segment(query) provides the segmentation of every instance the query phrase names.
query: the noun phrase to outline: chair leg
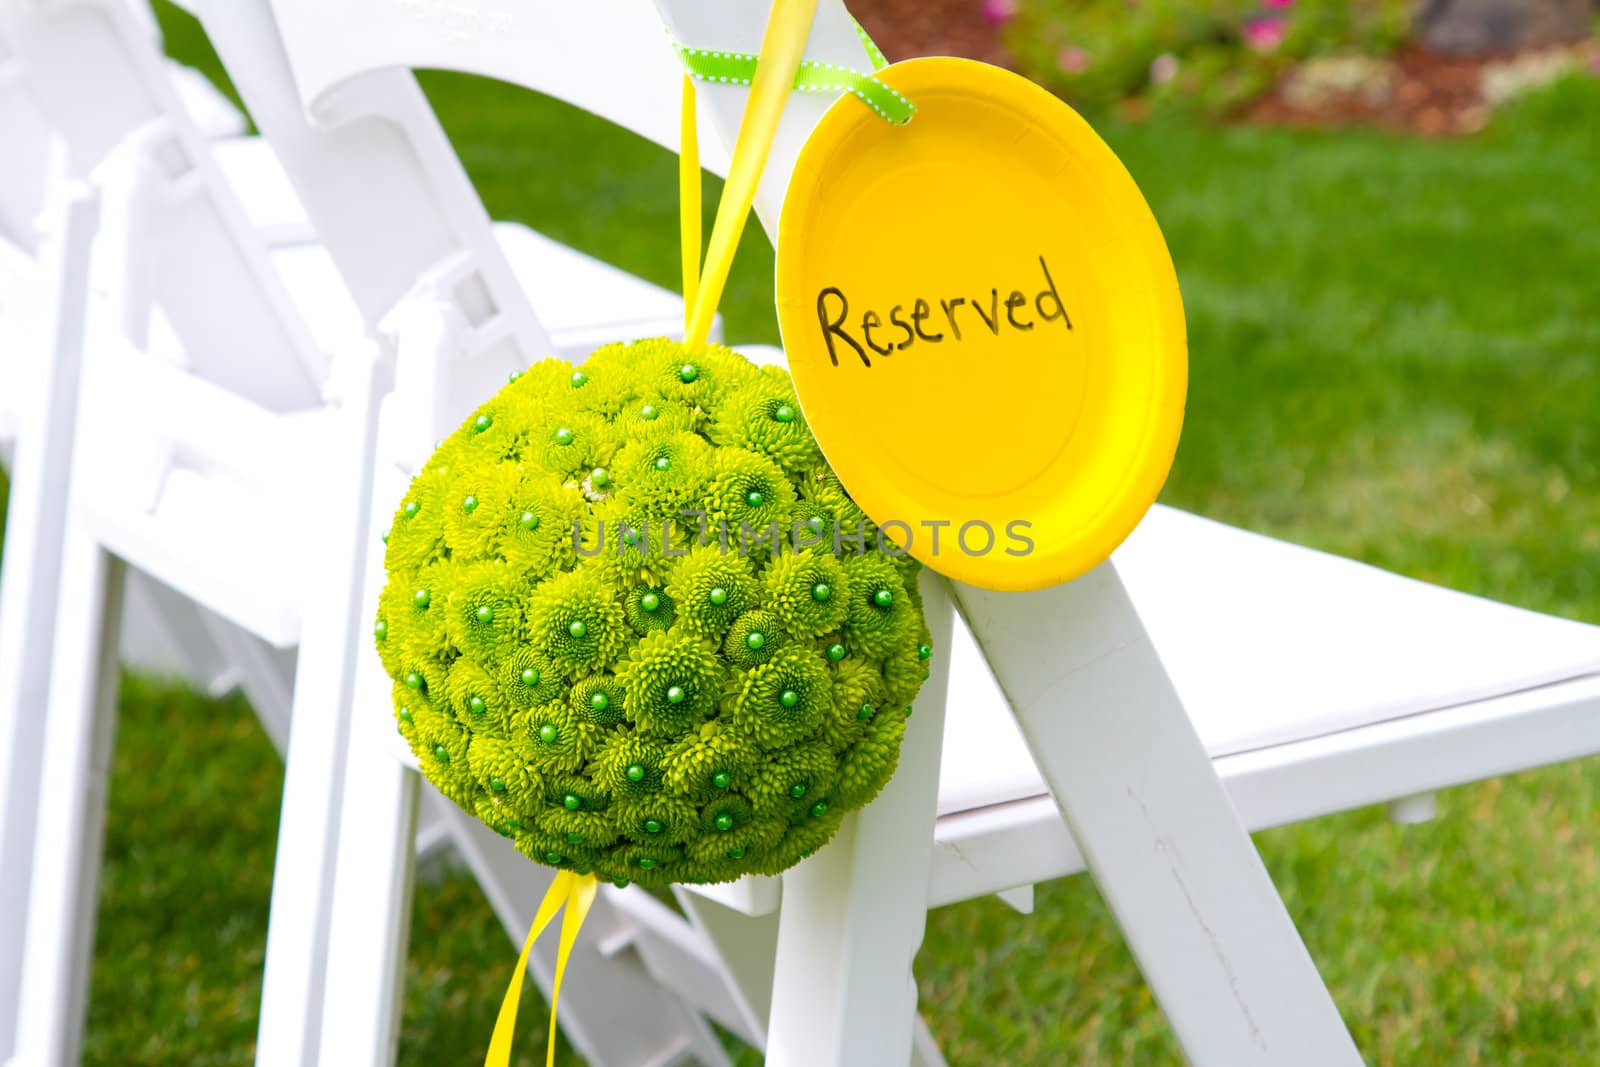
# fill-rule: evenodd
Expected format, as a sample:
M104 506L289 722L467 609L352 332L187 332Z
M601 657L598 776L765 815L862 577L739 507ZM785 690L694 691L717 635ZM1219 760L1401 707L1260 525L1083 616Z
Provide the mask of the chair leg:
M14 1062L22 1067L52 1067L79 1062L86 1014L118 685L118 634L125 569L123 564L103 551L86 531L71 526L65 542L49 712L46 717L41 779L51 799L39 807L23 956L23 982Z
M845 822L835 842L785 875L767 1055L768 1067L891 1067L911 1063L917 992L911 966L924 934L953 616L947 585L929 572L922 582L925 608L936 651L932 672L915 704L895 776L877 800Z
M41 247L41 268L52 309L37 341L6 357L40 360L33 391L19 402L20 424L12 470L4 548L5 568L0 574L0 946L11 946L0 952L0 1063L13 1048L20 992L21 945L24 936L38 799L44 721L38 710L46 707L55 631L52 624L59 600L68 483L76 421L77 384L81 372L90 247L98 213L92 191L74 184L63 184Z
M257 1054L259 1065L297 1067L314 1061L325 997L324 972L340 839L342 788L351 720L352 692L362 638L363 585L369 573L368 524L376 443L378 402L375 366L365 358L341 407L343 471L330 471L329 484L339 487L334 497L320 502L328 521L325 563L311 577L307 607L302 611L300 640L285 756L285 777L269 921ZM415 828L415 788L404 820Z
M1001 594L957 585L954 594L1017 717L1033 755L1138 963L1191 1061L1199 1067L1349 1067L1362 1061L1252 842L1242 826L1112 564L1108 563L1070 584L1035 593Z

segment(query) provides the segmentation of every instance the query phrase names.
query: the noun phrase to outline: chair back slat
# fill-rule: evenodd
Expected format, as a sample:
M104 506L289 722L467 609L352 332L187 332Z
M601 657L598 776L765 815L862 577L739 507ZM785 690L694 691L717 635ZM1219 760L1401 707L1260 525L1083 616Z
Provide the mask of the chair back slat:
M49 127L34 98L26 78L26 69L12 42L4 24L0 22L0 155L6 162L0 166L0 241L30 256L37 246L33 226L43 208L50 163L51 139Z
M135 343L145 343L153 316L171 327L190 371L274 412L319 407L329 358L318 349L268 259L267 252L215 164L208 145L185 112L148 33L123 0L37 0L12 14L11 35L33 96L51 128L64 142L71 172L94 175L106 193L100 256L119 260L123 328Z
M273 7L288 46L301 100L314 111L345 82L372 71L390 67L449 69L519 84L584 108L676 152L680 134L676 85L682 69L650 0L585 0L581 3L540 0L346 0L334 5L309 0L274 0ZM725 174L727 156L718 144L712 144L702 161L712 171Z

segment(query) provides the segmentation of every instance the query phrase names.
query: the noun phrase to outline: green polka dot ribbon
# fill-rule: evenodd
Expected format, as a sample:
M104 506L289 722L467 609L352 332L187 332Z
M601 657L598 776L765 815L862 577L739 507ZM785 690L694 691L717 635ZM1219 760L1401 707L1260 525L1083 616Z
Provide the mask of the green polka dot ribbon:
M794 84L796 92L849 92L865 103L886 120L896 125L902 125L910 121L916 110L915 105L900 93L872 76L841 65L805 59L800 65ZM674 45L689 76L699 82L750 86L758 64L756 54L691 48L674 41ZM855 28L877 71L888 65L886 57L857 22Z

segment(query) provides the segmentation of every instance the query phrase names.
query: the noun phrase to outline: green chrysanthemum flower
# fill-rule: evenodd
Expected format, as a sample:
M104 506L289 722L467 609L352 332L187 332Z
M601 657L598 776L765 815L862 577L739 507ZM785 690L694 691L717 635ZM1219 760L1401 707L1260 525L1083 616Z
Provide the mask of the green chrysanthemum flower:
M826 841L844 815L877 794L894 768L909 706L932 655L915 588L916 563L879 556L873 529L820 456L786 376L714 345L694 353L668 340L605 346L580 367L549 359L524 370L444 441L401 501L385 535L388 579L372 623L380 658L392 680L397 728L439 790L540 863L646 885L717 881L784 870Z
M534 648L549 658L556 670L565 678L606 668L618 658L627 647L630 639L619 598L602 576L582 569L564 573L537 587L529 597L527 609L527 635Z
M617 673L626 689L625 716L644 735L671 739L695 731L714 710L725 672L712 644L694 634L676 629L651 634L639 641Z
M799 636L808 637L821 635L838 628L847 618L850 600L850 586L844 568L831 556L788 552L773 559L763 574L763 593L767 606L787 629Z
M831 684L823 659L802 646L780 650L769 662L744 672L733 706L733 721L739 731L765 749L779 748L816 736L832 706Z
M667 583L667 589L677 607L680 626L711 638L719 638L744 611L756 606L757 590L749 561L736 554L725 554L715 545L694 548L687 557L678 561Z

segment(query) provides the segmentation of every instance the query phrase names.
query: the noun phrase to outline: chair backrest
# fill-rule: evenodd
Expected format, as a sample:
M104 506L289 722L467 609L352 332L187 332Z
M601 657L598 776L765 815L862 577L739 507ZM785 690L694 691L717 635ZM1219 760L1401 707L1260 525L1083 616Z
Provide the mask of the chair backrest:
M26 78L26 67L4 22L0 20L0 155L6 162L0 169L0 241L30 256L36 247L34 224L44 204L51 149L51 136L48 123L39 108Z
M394 68L442 68L496 78L565 100L671 149L679 148L679 83L683 71L667 33L694 47L759 52L767 5L740 0L478 0L469 4L440 0L271 0L305 108L316 113L349 107L348 97L374 72ZM797 93L791 99L757 201L757 210L773 235L783 194L800 146L833 98ZM869 70L870 59L841 0L824 0L818 6L807 57ZM748 90L736 86L702 85L701 108L720 137L703 146L702 163L723 173Z
M65 145L69 173L95 176L103 191L101 251L96 254L118 263L120 329L136 344L145 345L153 324L164 323L178 342L187 370L272 411L292 411L320 406L330 357L318 349L211 156L209 147L183 108L150 35L125 0L34 0L5 9L14 62L50 129Z
M334 106L311 113L302 105L268 0L183 0L201 22L258 128L271 144L318 234L373 332L424 284L433 300L452 306L470 333L464 354L452 364L452 388L480 399L505 383L507 373L554 352L496 240L488 215L428 103L408 70L384 69L350 86Z

